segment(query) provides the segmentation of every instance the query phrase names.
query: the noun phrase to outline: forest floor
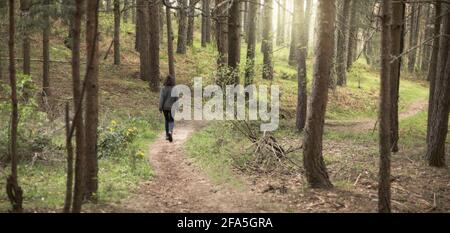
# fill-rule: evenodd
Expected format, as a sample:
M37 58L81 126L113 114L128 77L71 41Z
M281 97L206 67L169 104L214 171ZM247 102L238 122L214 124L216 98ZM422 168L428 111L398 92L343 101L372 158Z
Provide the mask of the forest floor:
M142 183L129 198L119 203L99 205L87 211L102 212L356 212L374 212L376 203L376 185L361 173L353 183L357 188L350 190L339 188L324 190L298 190L294 186L302 186L298 173L296 179L289 181L286 177L272 176L248 175L237 172L235 174L241 183L237 185L215 182L195 163L186 150L185 144L194 133L202 130L207 126L207 122L189 121L177 124L173 143L166 142L164 133L150 146L148 154L149 161L156 175L150 179ZM421 169L418 163L409 158L404 152L395 157L393 171L403 170L407 171L416 170L416 174L400 174L393 177L394 205L396 210L403 212L415 211L428 212L449 210L450 197L441 192L447 192L449 188L444 181L450 179L449 173L436 171L434 175L429 173L429 169ZM367 118L355 121L337 121L327 122L327 127L339 130L359 132L372 129L376 124L376 120ZM431 203L428 197L424 197L420 194L421 190L414 190L414 182L424 183L432 177L444 176L434 180L434 184L440 180L442 189L433 194ZM413 103L399 115L401 120L415 115L424 110L428 104L424 101L419 101ZM358 183L362 184L366 188L358 188ZM403 156L402 162L397 161Z

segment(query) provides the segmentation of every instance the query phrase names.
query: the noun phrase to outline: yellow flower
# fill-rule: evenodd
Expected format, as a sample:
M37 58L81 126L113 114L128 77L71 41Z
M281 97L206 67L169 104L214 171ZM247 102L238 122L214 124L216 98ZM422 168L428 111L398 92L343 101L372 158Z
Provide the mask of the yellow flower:
M112 119L111 124L113 127L117 126L117 123L114 119L113 121Z
M138 151L136 155L138 155L136 156L142 159L144 159L145 155L144 152L140 151Z

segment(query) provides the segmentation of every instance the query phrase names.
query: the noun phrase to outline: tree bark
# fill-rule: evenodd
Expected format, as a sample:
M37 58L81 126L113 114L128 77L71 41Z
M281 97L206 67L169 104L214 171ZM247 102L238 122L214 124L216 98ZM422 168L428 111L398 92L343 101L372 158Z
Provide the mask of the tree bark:
M265 0L264 11L264 17L263 40L262 44L263 52L263 73L262 75L263 79L272 80L273 78L273 63L272 59L273 55L273 39L272 26L273 4L273 0Z
M202 8L203 12L202 17L202 24L201 32L202 36L201 37L201 41L202 47L206 47L206 44L211 42L210 30L211 26L210 21L210 0L202 0Z
M76 136L76 147L75 170L74 191L72 205L72 212L77 213L81 212L81 210L85 186L85 181L86 151L85 131L82 100L83 100L81 87L80 72L80 41L81 27L82 9L85 4L84 0L76 0L76 3L73 22L71 31L73 39L72 46L72 72L73 86L74 106L81 106L80 110L75 107L75 112L78 111L80 112L75 116L74 120Z
M73 147L70 132L71 125L70 124L70 118L69 111L70 113L69 107L69 103L66 104L65 115L66 139L67 162L67 169L66 188L65 199L63 211L65 213L69 213L71 208L72 200L73 177Z
M86 86L87 84L86 93L85 111L86 126L85 124L86 132L86 182L85 197L89 200L96 200L98 188L98 160L97 162L98 154L97 146L98 136L97 131L98 127L99 105L99 99L98 92L99 88L98 77L99 73L98 48L98 0L96 1L87 1L86 28L86 37L87 65Z
M187 37L187 46L193 46L194 35L195 17L195 6L198 2L198 0L189 0L188 17Z
M172 28L171 11L169 7L166 7L166 16L167 36L167 46L168 58L169 74L174 78L176 78L176 75L174 63L174 55L173 42L174 38Z
M22 29L22 35L23 39L22 43L23 49L22 47L23 57L23 73L27 75L30 75L31 71L31 58L30 37L29 26L27 26ZM30 19L31 21L30 15L31 1L29 0L21 0L20 3L21 17L25 24L26 25L30 24Z
M224 2L227 0L216 0L216 5L217 7L215 13L215 17L217 18L216 23L216 41L218 53L218 57L217 62L218 66L221 67L225 66L228 62L228 13L226 4Z
M258 6L258 4L254 2L248 2L248 21L247 44L247 60L245 76L245 86L251 85L253 83L255 62L256 48L256 18Z
M128 23L129 15L129 10L130 12L129 5L129 0L123 0L123 10L124 8L123 15L123 21L125 24Z
M149 22L149 36L150 66L150 87L153 92L159 91L160 69L160 61L159 63L160 58L159 54L160 50L160 38L159 9L158 0L151 0L149 7Z
M435 12L434 17L435 19L433 33L435 39L433 41L433 46L429 69L427 78L430 82L429 91L428 111L427 130L427 145L429 142L431 125L432 121L432 113L434 106L435 101L434 100L434 93L435 89L437 72L437 68L439 56L440 38L442 17L441 16L442 10L442 6L439 0L435 0Z
M187 21L186 16L187 3L185 2L188 0L178 0L179 8L180 6L179 13L178 33L177 47L177 51L175 51L179 54L186 54L186 43L187 29L186 25Z
M232 2L229 10L228 31L228 65L231 73L231 77L234 79L234 84L239 85L239 75L240 53L240 25L241 21L240 19L241 15L240 8L241 0L232 0Z
M276 44L277 46L281 46L284 42L285 32L285 14L286 0L282 0L281 2L278 2L277 22L278 26L277 27L277 35Z
M410 33L410 41L409 45L411 49L412 48L418 44L419 32L420 25L421 5L418 3L414 3L414 1L411 5ZM413 51L409 53L408 60L408 71L410 72L414 72L416 64L416 62L417 50L413 50Z
M336 72L337 80L336 84L339 86L345 86L347 82L347 57L349 34L349 24L350 8L352 0L343 0L343 5L341 9L341 17L339 17L338 26L337 44L336 65Z
M448 37L441 37L441 41L439 50L438 69L435 82L435 90L433 96L433 100L434 102L431 117L431 122L429 132L429 142L428 142L426 155L429 165L435 167L446 167L445 156L445 143L448 130L450 87L450 41ZM450 6L442 5L445 13L443 25L443 35L450 35Z
M350 10L349 31L349 35L347 50L347 61L346 70L349 71L354 61L354 55L355 47L357 47L357 38L358 30L357 21L358 5L358 1L356 0L352 0L351 3Z
M297 69L298 87L297 96L296 121L296 128L299 132L303 131L306 123L307 107L307 70L306 63L307 43L306 39L307 35L307 29L305 20L306 18L306 14L304 6L304 1L299 1L298 11L295 11L299 18L299 21L305 23L300 24L299 33L299 45L297 49L297 60L298 64ZM296 6L293 7L296 8Z
M151 68L149 53L149 47L148 18L148 1L142 0L137 0L137 15L139 26L139 43L140 65L140 79L146 81L150 81L150 66Z
M50 69L49 62L50 59L49 48L50 24L49 11L50 2L49 0L45 0L44 3L46 9L44 11L44 19L43 40L43 84L42 95L47 97L51 95L50 87L49 72L49 67Z
M398 152L399 128L398 108L399 96L400 79L402 60L400 55L403 53L404 39L404 35L405 9L405 4L401 2L392 2L392 25L390 29L391 31L392 50L391 54L395 57L399 57L393 62L391 62L390 69L390 79L391 101L391 116L390 120L391 138L391 148L394 153Z
M290 48L289 57L288 61L289 65L294 66L298 65L297 59L298 51L298 46L299 32L298 32L301 25L300 22L299 15L294 13L293 16L293 21L291 29L291 37ZM300 6L299 5L303 2L300 0L294 0L294 8L294 12L298 12L295 8Z
M114 0L114 65L120 65L121 61L120 54L120 29L121 19L120 4L120 0Z
M380 92L379 115L379 145L380 161L379 174L378 197L378 211L382 213L387 213L391 212L391 193L390 189L391 183L391 167L390 163L391 151L391 132L390 128L391 104L390 70L391 66L390 64L391 56L391 30L392 0L383 0L382 4L381 21L382 26L381 43L381 66L380 77L381 85Z
M335 1L325 0L317 0L317 26L316 30L317 34L316 42L315 65L313 74L314 78L311 96L308 107L308 110L303 147L303 161L307 180L310 187L315 188L331 188L333 186L329 179L328 173L323 158L322 145L324 122L328 96L328 87L332 66L332 58L334 47L334 34L336 9L335 6Z
M10 144L11 174L8 176L6 184L6 189L8 197L12 206L12 212L22 212L22 206L23 192L18 182L18 175L17 168L18 164L17 145L17 134L19 121L18 104L17 90L16 79L15 56L15 21L14 17L15 7L15 3L13 0L9 0L9 40L8 44L9 48L9 75L11 91L11 115L10 138Z

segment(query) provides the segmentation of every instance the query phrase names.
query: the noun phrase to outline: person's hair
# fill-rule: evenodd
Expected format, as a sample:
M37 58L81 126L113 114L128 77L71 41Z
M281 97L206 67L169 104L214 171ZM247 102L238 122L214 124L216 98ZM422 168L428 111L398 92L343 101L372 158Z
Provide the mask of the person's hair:
M165 80L163 85L166 86L172 87L175 86L175 78L170 75L168 75Z

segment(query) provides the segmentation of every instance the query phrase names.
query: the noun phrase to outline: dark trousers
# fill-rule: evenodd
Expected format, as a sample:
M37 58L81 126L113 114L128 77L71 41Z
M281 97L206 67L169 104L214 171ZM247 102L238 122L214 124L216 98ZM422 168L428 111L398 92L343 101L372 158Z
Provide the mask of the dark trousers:
M174 124L174 119L172 115L171 111L168 111L164 110L163 112L165 120L165 127L166 135L168 135L173 132Z

